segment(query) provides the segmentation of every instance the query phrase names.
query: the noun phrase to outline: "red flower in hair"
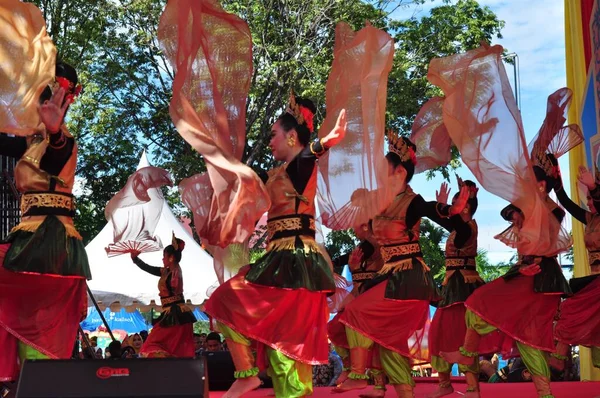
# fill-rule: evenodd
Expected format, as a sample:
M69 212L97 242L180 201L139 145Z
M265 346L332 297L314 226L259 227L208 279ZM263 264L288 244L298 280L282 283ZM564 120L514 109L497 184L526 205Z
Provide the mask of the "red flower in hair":
M56 81L62 89L63 88L66 92L70 92L71 91L70 88L72 83L67 79L63 77L56 77Z
M311 110L301 105L299 107L300 111L308 129L312 134L314 131L314 126L313 122L314 116L313 112L309 111Z
M411 161L415 166L417 165L417 161L416 154L412 147L409 147L409 152L411 160Z

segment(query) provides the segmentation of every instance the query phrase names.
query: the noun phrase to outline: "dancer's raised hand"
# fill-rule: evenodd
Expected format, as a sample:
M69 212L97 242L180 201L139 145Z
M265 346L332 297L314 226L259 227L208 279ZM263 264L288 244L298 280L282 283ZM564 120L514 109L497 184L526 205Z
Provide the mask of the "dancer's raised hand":
M446 182L442 182L439 191L436 191L436 201L440 203L447 204L450 192L451 191L448 184Z
M449 210L450 215L453 215L460 214L466 206L469 196L469 189L467 186L463 185L460 190L458 196L455 201L453 205L450 208L450 212Z
M583 166L579 166L578 181L587 186L589 190L593 190L596 186L596 183L594 175L590 172L590 170Z
M346 112L344 108L340 112L335 126L327 136L323 137L321 141L326 148L330 148L338 144L342 141L345 136L347 127Z
M64 88L60 87L53 93L51 98L40 105L38 105L38 110L40 117L46 128L46 133L57 133L63 123L66 112L73 100L72 96L68 96L65 101L66 92Z

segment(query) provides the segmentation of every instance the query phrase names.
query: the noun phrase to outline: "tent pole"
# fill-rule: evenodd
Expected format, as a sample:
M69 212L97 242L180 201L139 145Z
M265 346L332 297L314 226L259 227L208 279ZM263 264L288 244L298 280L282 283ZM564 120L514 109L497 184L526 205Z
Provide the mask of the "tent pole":
M91 299L101 318L110 336L113 341L117 341L114 336L107 322L94 297L91 290L87 284L86 285L88 294Z

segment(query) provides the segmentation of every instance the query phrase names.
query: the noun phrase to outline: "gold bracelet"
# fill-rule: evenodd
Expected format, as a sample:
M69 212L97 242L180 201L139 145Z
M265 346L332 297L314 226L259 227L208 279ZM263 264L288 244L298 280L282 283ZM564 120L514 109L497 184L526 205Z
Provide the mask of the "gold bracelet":
M312 154L318 157L326 152L326 148L325 147L322 143L322 139L320 140L319 141L320 146L321 144L322 149L320 152L316 152L313 147L313 146L315 143L314 141L310 143L310 150Z

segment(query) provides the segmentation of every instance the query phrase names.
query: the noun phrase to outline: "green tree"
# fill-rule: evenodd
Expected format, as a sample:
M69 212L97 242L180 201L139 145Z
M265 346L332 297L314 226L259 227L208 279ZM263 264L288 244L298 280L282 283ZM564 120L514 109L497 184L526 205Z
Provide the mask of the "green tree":
M419 240L424 261L430 268L437 283L441 284L444 278L445 270L445 254L442 245L448 237L448 233L445 229L438 226L427 219L423 219L421 222L420 229L421 234Z
M498 264L492 264L488 257L487 251L481 248L478 252L476 259L477 267L479 274L484 281L489 282L505 274L515 261L517 257L513 256L508 263L502 262Z
M85 91L70 111L69 126L80 144L78 174L82 186L78 196L77 226L87 242L105 225L104 205L123 185L136 166L143 148L149 148L155 165L170 170L176 182L204 170L203 160L177 133L167 112L171 91L172 72L161 51L157 38L158 21L166 0L33 0L42 10L48 22L48 31L58 46L60 57L78 68ZM388 124L407 135L417 110L435 91L425 78L428 62L432 58L470 49L482 41L498 37L503 24L487 7L482 7L472 0L461 0L436 7L425 18L394 21L390 13L397 7L412 7L421 1L301 0L222 0L223 7L248 21L253 39L254 72L247 108L247 141L243 161L256 170L267 170L274 164L267 148L270 126L285 108L290 87L301 95L314 99L318 109L317 122L324 117L325 86L332 60L335 23L346 20L357 31L366 21L393 34L396 44L396 54L388 88ZM181 208L177 195L167 197L179 212Z

